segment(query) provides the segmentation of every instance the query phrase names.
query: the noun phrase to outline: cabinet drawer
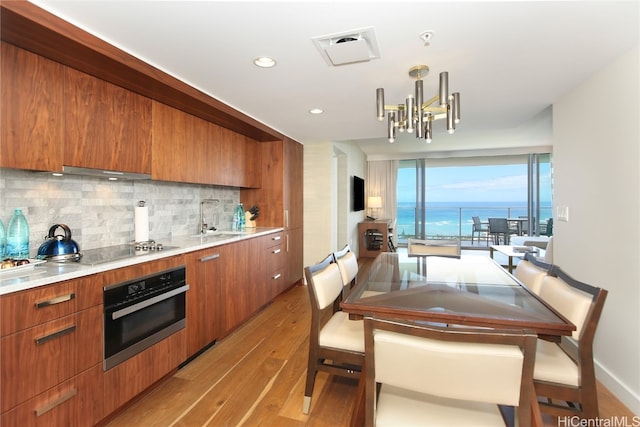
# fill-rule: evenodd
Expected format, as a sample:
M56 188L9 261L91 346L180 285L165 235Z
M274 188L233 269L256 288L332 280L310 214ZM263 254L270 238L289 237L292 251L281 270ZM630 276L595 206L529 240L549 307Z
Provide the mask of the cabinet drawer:
M0 299L0 310L1 322L0 331L3 336L35 326L42 323L62 317L86 308L102 304L102 284L100 276L94 275L55 284L4 295Z
M102 309L100 305L73 315L54 320L5 337L1 338L0 373L2 380L0 391L2 396L1 411L5 411L72 377L78 373L102 361Z
M31 399L2 415L0 424L4 426L36 427L65 426L89 427L94 425L103 417L102 402L102 370L100 364L49 390Z
M267 254L265 259L268 267L268 271L271 271L275 269L281 269L285 264L286 259L284 247L282 244L272 246L266 249Z
M270 247L277 245L281 245L283 242L283 232L278 232L280 233L276 233L270 234L264 238L265 242L265 247L269 248Z

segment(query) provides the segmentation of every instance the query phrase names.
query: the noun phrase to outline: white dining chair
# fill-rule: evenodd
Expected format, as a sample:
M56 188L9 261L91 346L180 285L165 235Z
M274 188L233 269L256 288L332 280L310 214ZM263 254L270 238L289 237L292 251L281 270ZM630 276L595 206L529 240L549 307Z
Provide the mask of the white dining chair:
M309 266L304 269L310 298L312 315L309 342L309 349L305 390L303 405L303 413L308 414L311 406L311 400L317 372L323 371L333 375L339 375L352 378L359 378L364 360L364 336L362 320L350 320L349 315L338 308L344 286L342 277L338 265L335 261L332 253L318 264Z
M339 268L344 286L350 289L356 284L357 277L359 269L357 257L351 249L349 244L346 244L342 249L333 253L333 257Z
M505 425L502 413L498 405L516 406L515 417L520 427L532 426L533 387L532 382L536 337L535 332L512 330L453 328L421 325L365 317L365 397L365 425L379 427L394 426L488 426Z
M537 259L533 253L529 252L525 254L525 258L518 263L514 272L514 276L535 294L540 294L543 279L551 269L553 266Z
M587 419L598 419L599 415L597 386L593 356L593 341L608 291L575 280L555 265L548 275L543 278L540 294L542 299L575 325L576 329L570 338L564 336L560 343L538 340L534 376L535 389L538 397L543 399L540 404L541 411L561 417L575 417Z

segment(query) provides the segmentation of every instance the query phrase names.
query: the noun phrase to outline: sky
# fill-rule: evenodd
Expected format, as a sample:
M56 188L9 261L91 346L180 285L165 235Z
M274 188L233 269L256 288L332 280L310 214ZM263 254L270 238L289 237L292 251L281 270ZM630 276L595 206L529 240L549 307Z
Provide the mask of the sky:
M514 165L501 165L427 168L427 202L527 202L527 164L516 164ZM398 202L413 202L415 198L415 169L400 168L398 174ZM541 203L551 202L551 191L549 163L541 163Z

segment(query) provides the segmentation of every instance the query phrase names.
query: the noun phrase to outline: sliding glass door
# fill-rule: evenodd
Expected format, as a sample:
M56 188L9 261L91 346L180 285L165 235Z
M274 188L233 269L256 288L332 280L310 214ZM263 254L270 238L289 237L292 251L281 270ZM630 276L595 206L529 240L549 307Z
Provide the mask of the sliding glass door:
M428 238L460 238L464 245L471 245L473 216L478 216L485 223L489 217L501 217L514 219L514 226L518 226L520 234L534 235L547 234L547 222L552 216L552 170L550 154L534 154L526 156L483 157L458 159L428 159L404 160L399 162L397 188L397 232L399 244L404 244L409 237Z

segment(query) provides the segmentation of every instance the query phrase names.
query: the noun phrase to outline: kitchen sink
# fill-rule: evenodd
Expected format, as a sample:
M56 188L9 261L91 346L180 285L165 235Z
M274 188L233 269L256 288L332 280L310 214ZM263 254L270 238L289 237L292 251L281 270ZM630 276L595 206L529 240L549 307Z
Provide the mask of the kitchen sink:
M190 236L190 237L201 238L216 237L227 236L235 236L247 234L243 231L219 230L214 231L210 230L205 233L198 234Z

